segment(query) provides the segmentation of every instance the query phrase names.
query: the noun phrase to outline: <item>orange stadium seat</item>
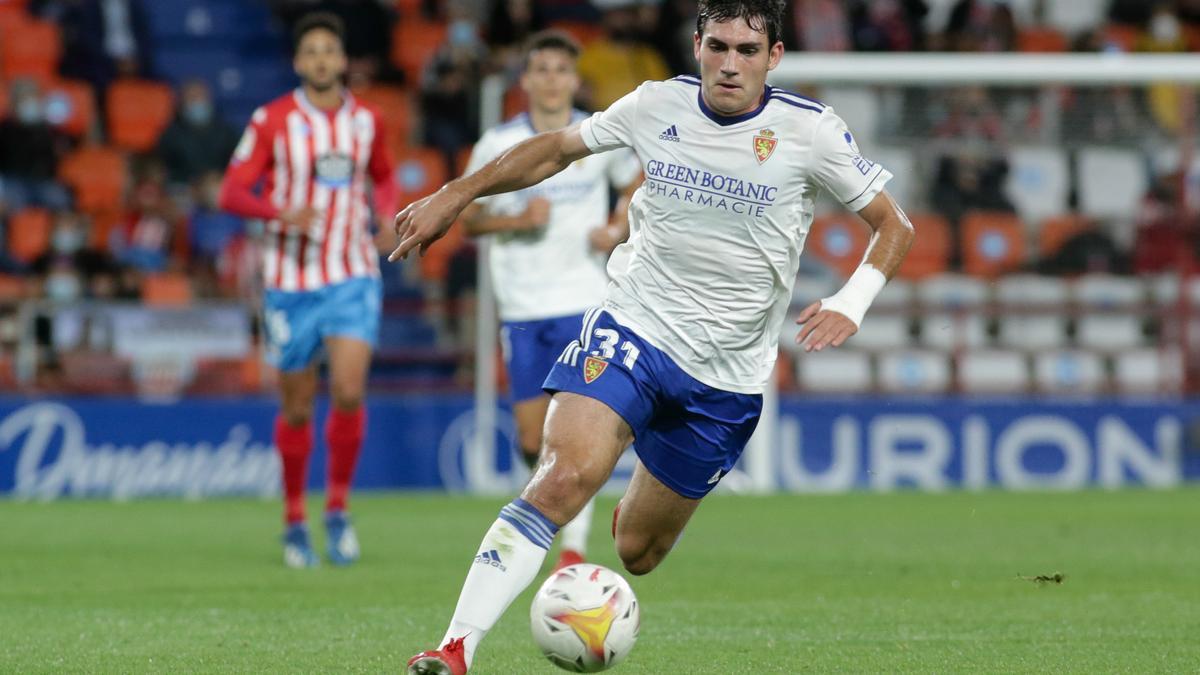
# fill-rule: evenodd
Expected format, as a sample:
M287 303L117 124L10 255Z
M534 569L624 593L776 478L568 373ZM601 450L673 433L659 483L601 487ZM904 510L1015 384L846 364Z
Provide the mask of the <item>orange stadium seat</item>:
M869 237L868 227L853 214L842 213L818 217L813 222L805 244L805 248L838 271L843 277L849 277L861 262Z
M24 278L16 276L0 274L0 301L9 302L23 299L27 292L27 284Z
M394 66L405 73L407 84L414 85L420 82L421 74L424 67L444 41L448 26L443 22L434 22L417 19L410 20L403 19L397 21L393 30L391 61Z
M7 237L8 251L15 258L24 262L30 262L48 251L53 224L50 212L41 208L27 208L13 214L9 221Z
M9 109L8 90L7 83L0 77L0 121L6 118ZM0 39L3 39L1 34Z
M402 205L425 197L435 191L448 181L446 161L441 152L430 148L405 148L396 158L396 176Z
M192 301L192 288L186 275L167 273L162 274L149 275L142 281L141 297L144 304L156 306L186 306Z
M1049 27L1035 27L1020 31L1017 37L1017 48L1019 52L1036 53L1056 53L1068 51L1069 44L1067 39L1061 32Z
M17 77L30 77L42 83L51 81L55 76L62 49L60 32L58 26L52 22L33 19L27 19L4 30L0 46L4 75L10 79Z
M137 152L145 152L154 148L160 136L171 121L174 111L174 93L168 85L144 80L120 80L111 85L107 93L106 109L108 120L109 137L112 143L121 148Z
M95 119L95 100L91 84L77 80L56 80L48 85L45 94L47 102L48 114L52 123L60 130L74 137L80 137L88 132Z
M528 106L528 97L518 81L512 85L505 93L503 100L503 106L502 115L505 120L511 119L513 117L526 110Z
M418 17L421 12L421 7L424 0L395 0L395 7L401 17Z
M474 146L472 145L460 149L455 157L454 170L454 177L460 177L465 174Z
M913 214L909 216L913 223L916 235L912 246L898 271L900 278L917 280L945 272L948 268L948 263L951 247L949 225L943 217L935 214Z
M413 129L413 107L410 95L401 87L382 85L373 85L353 92L354 96L363 102L375 108L380 114L383 121L385 137L388 145L394 155L398 154L398 150L409 145Z
M89 213L118 210L121 206L124 194L127 170L125 157L119 152L105 146L87 146L67 155L60 164L58 177L74 191L77 207Z
M1025 261L1024 229L1020 220L1014 213L978 211L968 213L961 222L964 269L970 275L992 277L1019 268Z
M1043 221L1038 231L1038 252L1039 258L1044 259L1057 253L1066 242L1078 234L1087 230L1091 227L1090 221L1085 217L1077 214L1067 214L1060 216L1049 218Z
M1118 23L1108 23L1101 31L1101 38L1102 42L1119 47L1122 51L1129 52L1135 51L1138 42L1141 35L1140 30L1135 26Z

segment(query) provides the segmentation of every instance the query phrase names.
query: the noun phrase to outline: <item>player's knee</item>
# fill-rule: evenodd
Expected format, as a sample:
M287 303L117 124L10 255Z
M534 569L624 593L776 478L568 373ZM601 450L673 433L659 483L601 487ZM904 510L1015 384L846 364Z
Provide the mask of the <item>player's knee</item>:
M626 571L635 576L645 575L654 570L662 561L670 550L669 546L662 546L652 537L632 535L618 532L616 544L618 554Z
M363 387L356 383L340 383L335 381L331 385L331 397L333 405L339 410L348 411L356 410L361 407L364 398Z

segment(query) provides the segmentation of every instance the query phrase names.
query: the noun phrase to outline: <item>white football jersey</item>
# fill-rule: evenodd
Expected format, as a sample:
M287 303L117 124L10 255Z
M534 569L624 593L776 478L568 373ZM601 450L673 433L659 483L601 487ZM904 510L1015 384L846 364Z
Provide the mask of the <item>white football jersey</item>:
M769 86L757 110L727 118L709 109L700 95L700 79L690 75L663 82L649 82L581 124L582 139L594 153L628 146L637 153L647 178L630 206L631 238L614 253L607 270L612 278L604 306L622 323L673 358L686 373L712 387L739 393L760 393L767 383L777 355L779 334L788 308L800 254L813 217L814 199L819 188L826 189L852 212L862 209L879 193L893 174L862 156L850 132L832 109L818 102Z
M593 250L588 241L589 232L609 221L609 184L624 188L637 178L641 167L632 151L622 150L613 154L585 157L563 171L535 186L523 190L480 198L486 213L493 215L514 216L523 212L531 198L542 197L552 202L547 226L534 232L494 234L489 261L500 317L504 321L526 321L580 314L603 301L608 280L605 270L606 256ZM489 130L474 147L468 166L467 173L477 170L511 147L535 135L528 115L523 113L507 123ZM572 123L586 119L586 113L576 111Z

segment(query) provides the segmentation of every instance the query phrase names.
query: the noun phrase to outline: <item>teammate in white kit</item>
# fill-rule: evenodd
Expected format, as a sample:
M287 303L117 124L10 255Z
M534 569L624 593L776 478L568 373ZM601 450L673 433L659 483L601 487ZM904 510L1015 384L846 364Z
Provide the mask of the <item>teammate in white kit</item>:
M862 263L839 292L804 309L796 321L803 325L797 339L807 351L838 346L855 333L869 304L900 264L914 237L911 224L883 187L892 174L861 156L845 124L826 105L765 85L766 75L782 59L781 29L784 3L779 0L700 0L694 48L702 76L646 83L605 111L564 130L538 135L396 215L399 244L391 260L436 241L472 199L531 186L591 153L633 147L647 175L630 208L631 237L609 260L611 282L603 307L588 313L579 341L567 347L545 385L552 395L539 467L520 498L505 506L484 537L440 649L417 654L409 662L409 673L465 674L482 638L537 573L555 534L607 480L620 454L635 439L639 463L613 522L617 551L630 574L647 574L665 558L701 500L737 461L758 419L763 391L777 355L777 345L817 190L824 189L860 215L874 231Z
M628 236L627 207L642 174L636 156L628 148L577 161L562 172L528 189L477 200L463 211L462 222L469 234L493 236L489 260L501 323L501 344L508 371L520 449L532 469L536 464L541 446L543 426L550 399L541 387L564 347L578 337L586 309L602 304L608 281L604 266L610 251ZM521 85L529 98L529 111L487 132L475 146L466 173L472 173L509 148L541 132L559 130L588 117L571 106L580 82L575 65L580 49L567 34L549 31L531 36L526 49ZM556 569L583 561L594 502L589 501L580 514L562 529L562 549ZM609 184L623 192L609 220Z
M282 409L275 423L274 440L281 459L285 498L284 562L292 568L317 565L305 522L305 489L309 458L314 446L313 409L318 380L315 360L323 349L328 353L331 404L324 431L328 452L325 519L328 557L337 565L353 563L359 556L358 539L347 512L347 498L365 433L364 394L371 353L377 339L382 294L378 258L370 230L367 182L372 184L377 213L391 213L397 194L378 112L356 101L341 85L346 66L340 18L316 12L301 19L295 28L295 69L303 85L256 110L231 161L221 189L221 207L235 214L267 221L263 239L264 321L269 357L280 370Z

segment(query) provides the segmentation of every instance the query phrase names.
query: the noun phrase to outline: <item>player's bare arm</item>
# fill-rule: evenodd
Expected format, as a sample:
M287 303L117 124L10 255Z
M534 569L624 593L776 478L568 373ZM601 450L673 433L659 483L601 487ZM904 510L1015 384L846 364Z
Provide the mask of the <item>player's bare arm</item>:
M387 259L391 262L404 258L416 247L423 254L432 243L443 236L466 206L479 197L514 191L535 185L565 169L573 162L592 153L583 141L578 124L561 130L540 134L513 147L474 173L452 181L430 196L411 204L396 215L394 225L399 244Z
M549 219L551 203L544 198L536 197L530 199L524 211L517 215L507 216L490 214L479 202L472 202L462 211L460 219L468 235L474 237L495 233L536 231L546 226Z
M606 224L596 228L589 235L589 242L594 250L607 254L612 252L615 247L627 240L630 233L628 214L629 207L634 195L644 181L644 175L639 175L636 179L623 189L612 213L611 220Z
M862 313L886 280L895 274L912 243L915 233L911 222L885 189L857 214L873 229L861 267L837 295L813 303L804 309L796 320L803 327L795 340L807 351L819 351L827 346L838 347L857 332Z

